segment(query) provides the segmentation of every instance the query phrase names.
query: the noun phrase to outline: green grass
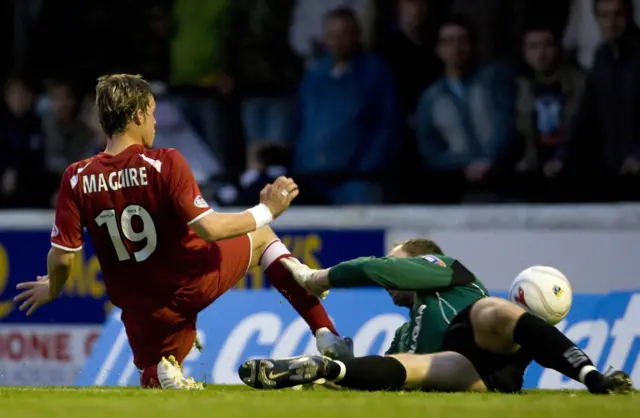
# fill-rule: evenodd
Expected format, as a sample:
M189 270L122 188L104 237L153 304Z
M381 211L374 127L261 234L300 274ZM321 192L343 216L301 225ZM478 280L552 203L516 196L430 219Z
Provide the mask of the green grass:
M624 396L594 396L580 392L552 392L536 391L518 395L476 394L378 393L338 392L319 389L299 391L258 391L243 387L211 386L202 392L174 392L170 391L110 388L74 388L64 389L0 388L0 418L36 418L40 417L89 418L156 418L209 417L222 418L245 417L257 418L282 417L308 418L319 417L352 418L408 418L412 417L465 418L511 418L515 417L548 418L625 418L640 417L640 393Z

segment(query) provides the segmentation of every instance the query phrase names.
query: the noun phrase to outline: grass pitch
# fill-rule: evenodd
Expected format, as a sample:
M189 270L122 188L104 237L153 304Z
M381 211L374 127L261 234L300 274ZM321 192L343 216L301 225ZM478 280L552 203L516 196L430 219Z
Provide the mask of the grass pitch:
M511 418L515 417L540 418L623 418L640 417L640 394L625 396L594 396L581 392L556 392L534 391L519 395L475 394L382 393L338 392L320 389L297 391L259 391L239 386L211 386L200 392L176 392L127 388L94 388L42 389L0 387L0 418L7 418L122 418L205 417L228 418L241 417L260 418L281 417L311 418L315 417L352 418L409 418L413 417L462 418Z

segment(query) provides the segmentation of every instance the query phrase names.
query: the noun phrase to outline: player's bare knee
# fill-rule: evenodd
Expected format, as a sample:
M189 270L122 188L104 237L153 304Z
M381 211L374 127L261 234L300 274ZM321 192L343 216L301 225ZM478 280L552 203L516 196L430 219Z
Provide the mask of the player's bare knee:
M268 246L275 241L279 239L275 233L269 226L265 226L254 231L249 234L251 240L252 262L252 266L258 265L260 261L262 255Z
M496 334L501 334L508 330L512 330L520 316L525 312L522 308L506 300L497 298L490 297L479 300L473 305L470 316L474 330L489 332Z
M252 247L255 249L263 249L271 242L278 239L278 238L274 231L268 226L264 226L250 233L252 241Z
M519 318L525 312L520 307L505 300L491 297L479 300L473 305L470 316L471 322L474 331L474 335L477 344L483 348L496 351L509 350L512 342L513 330Z

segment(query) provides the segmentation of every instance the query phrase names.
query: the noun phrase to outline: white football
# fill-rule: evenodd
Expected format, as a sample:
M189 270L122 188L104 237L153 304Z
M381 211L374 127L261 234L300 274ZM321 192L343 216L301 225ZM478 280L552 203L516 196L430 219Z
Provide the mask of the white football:
M572 290L569 282L565 275L555 268L546 266L532 266L519 273L513 282L509 291L509 300L517 304L529 312L542 318L552 325L559 323L568 313L572 304Z

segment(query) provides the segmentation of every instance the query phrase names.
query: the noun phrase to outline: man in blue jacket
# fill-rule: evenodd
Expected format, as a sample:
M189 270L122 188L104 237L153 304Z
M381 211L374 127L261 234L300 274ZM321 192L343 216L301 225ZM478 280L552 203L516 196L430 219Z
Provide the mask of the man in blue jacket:
M329 53L312 64L305 76L300 89L300 117L298 134L294 146L295 176L304 183L304 179L310 180L304 189L316 195L323 203L336 204L364 204L377 203L382 200L382 189L380 180L387 167L397 143L397 97L392 74L382 61L372 54L363 50L360 45L360 27L354 12L347 8L337 8L325 17L325 43Z

